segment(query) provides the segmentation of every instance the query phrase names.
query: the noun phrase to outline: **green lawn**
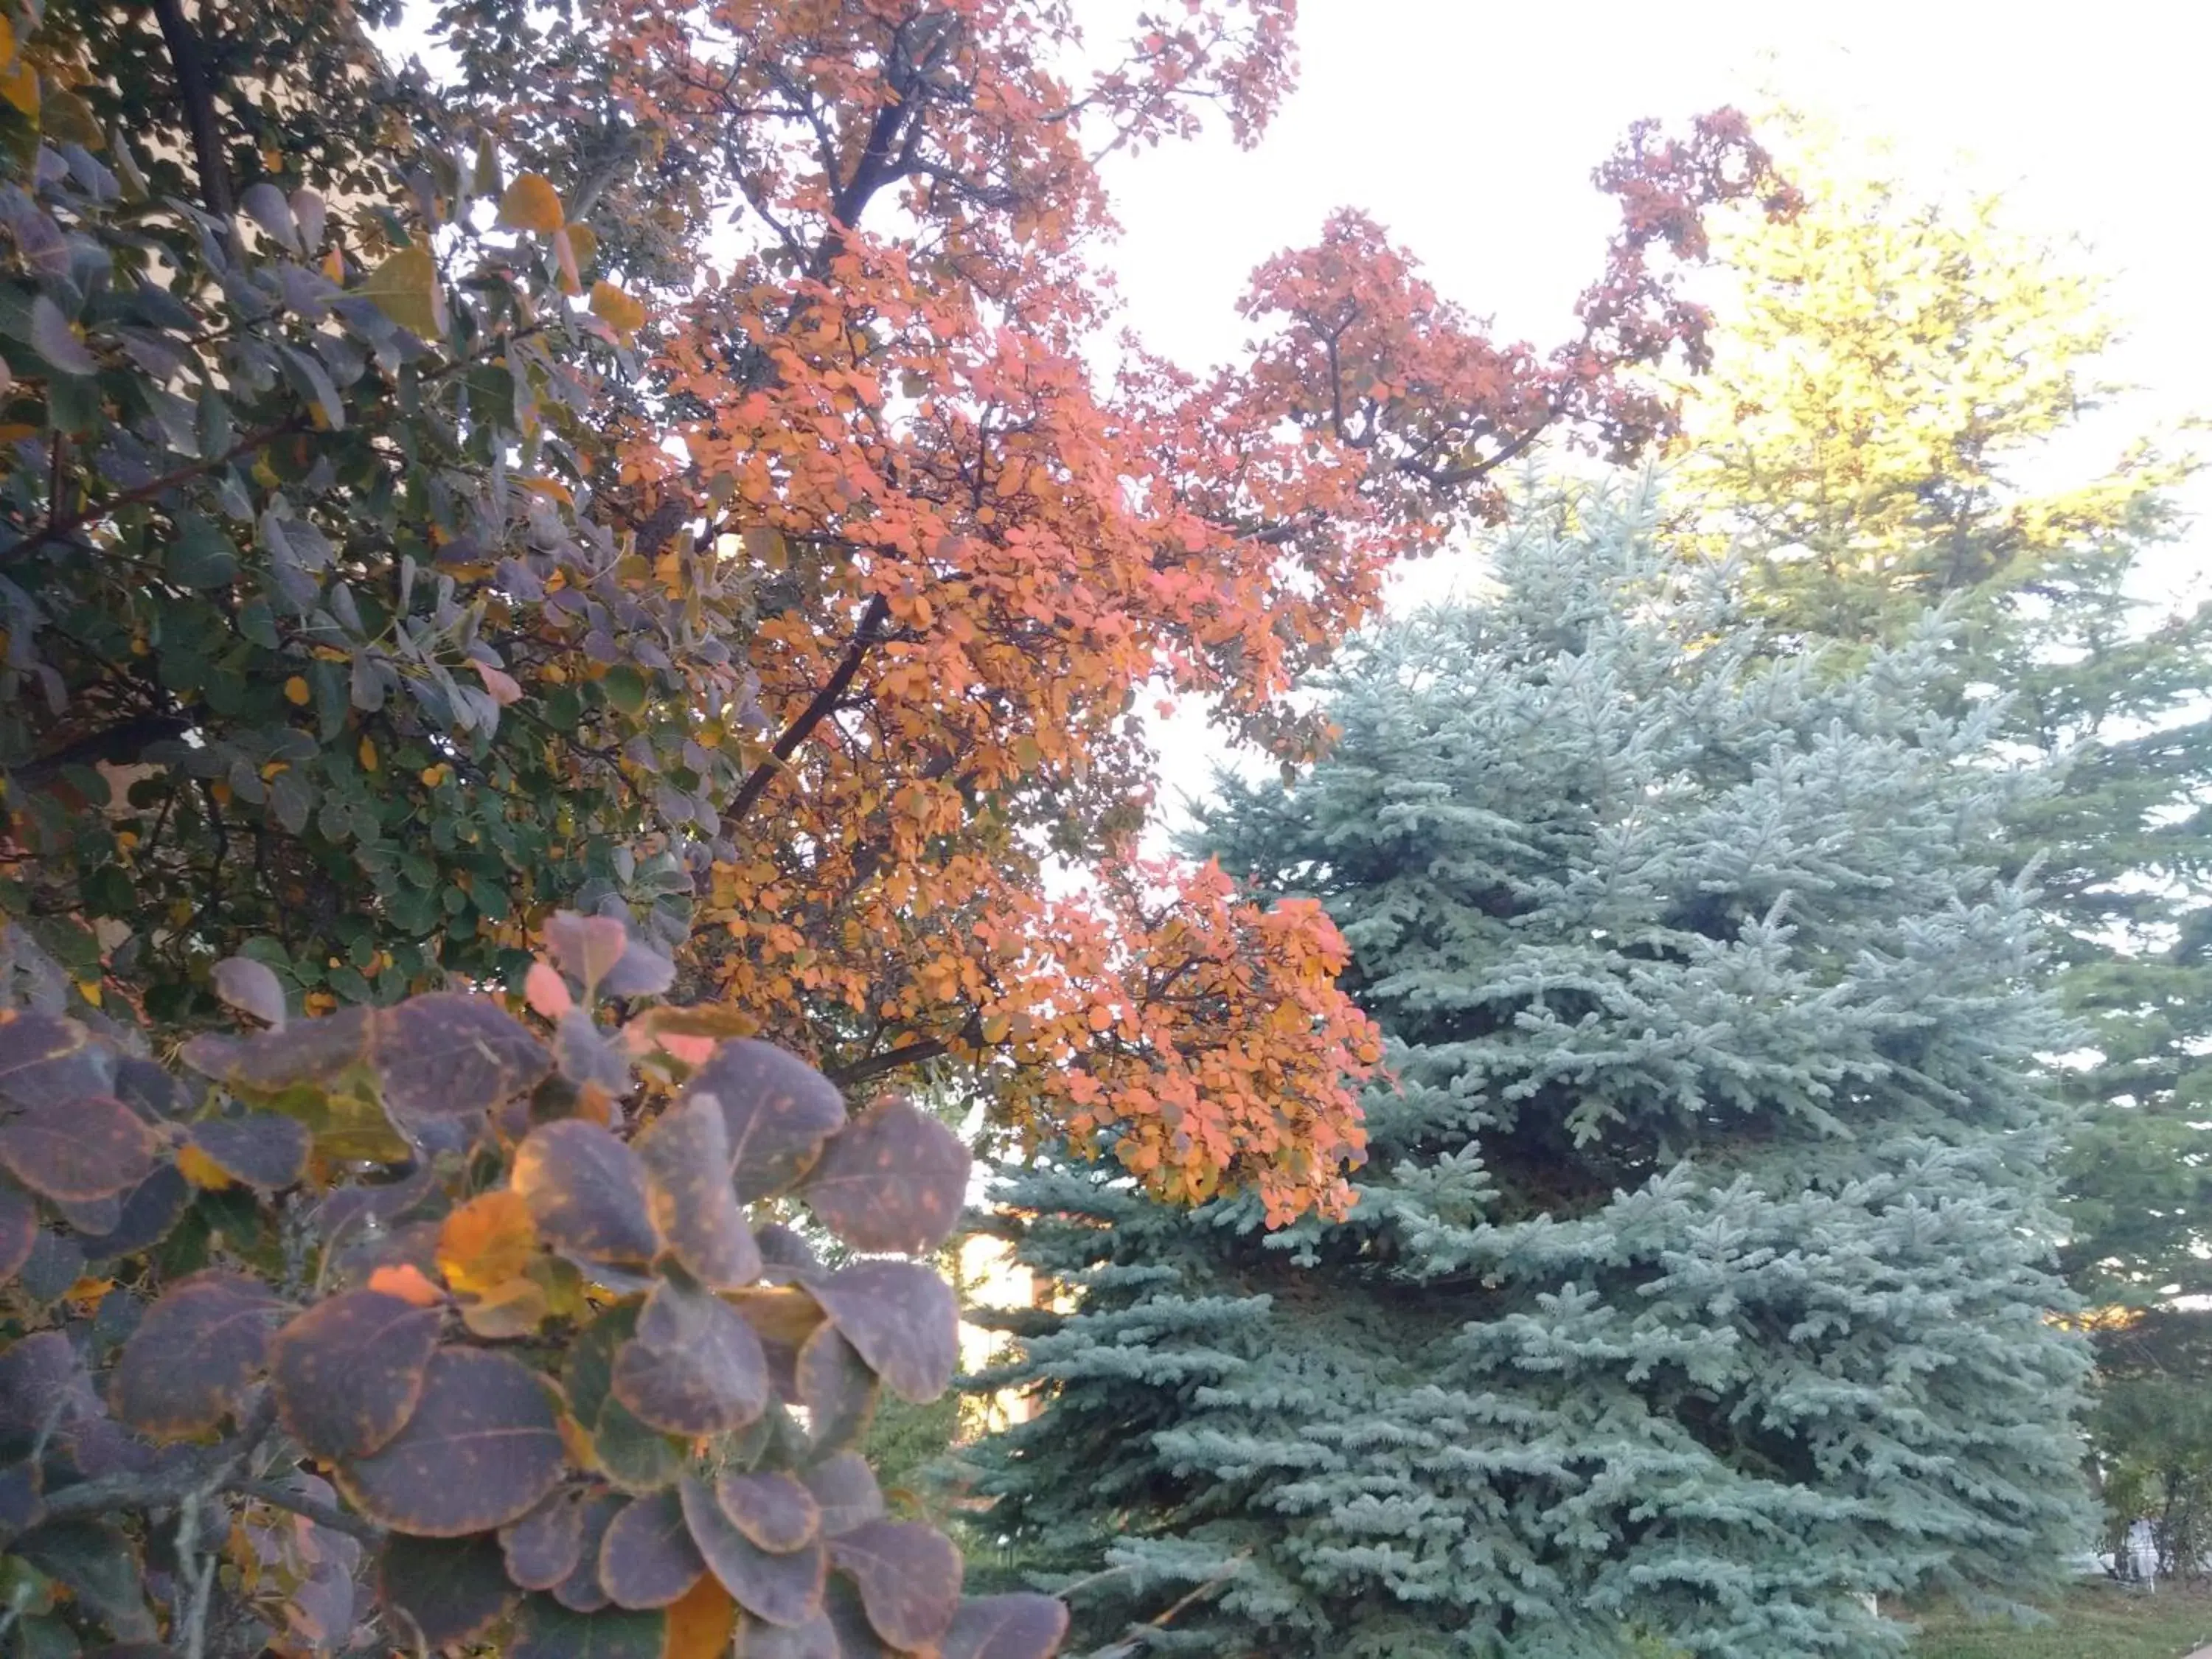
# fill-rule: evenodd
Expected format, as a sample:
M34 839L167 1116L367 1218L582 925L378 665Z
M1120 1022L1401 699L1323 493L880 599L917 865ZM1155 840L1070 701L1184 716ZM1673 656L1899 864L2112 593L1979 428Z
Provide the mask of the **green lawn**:
M2005 1622L1980 1625L1954 1615L1930 1613L1921 1617L1923 1632L1911 1651L1914 1659L2176 1659L2212 1642L2212 1594L2171 1589L2145 1595L2099 1583L2087 1583L2051 1609L2052 1624L2027 1629Z

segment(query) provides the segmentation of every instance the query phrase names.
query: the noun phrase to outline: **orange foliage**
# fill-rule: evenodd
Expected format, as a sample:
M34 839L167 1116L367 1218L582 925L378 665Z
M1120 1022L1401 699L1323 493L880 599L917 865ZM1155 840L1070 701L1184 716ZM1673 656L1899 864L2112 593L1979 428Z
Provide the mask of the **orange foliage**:
M1641 128L1599 176L1625 213L1577 337L1550 355L1492 340L1359 214L1333 216L1318 246L1264 264L1243 307L1261 333L1246 362L1194 375L1136 350L1103 388L1084 356L1107 321L1091 247L1109 222L1096 162L1107 149L1188 134L1208 107L1253 139L1291 80L1289 0L1199 0L1143 24L1122 56L1086 60L1069 6L998 0L592 0L585 15L616 53L614 97L647 134L667 187L735 209L734 240L694 240L685 257L710 276L650 295L658 398L617 440L624 489L698 528L697 550L651 576L749 585L758 615L756 704L726 708L702 742L763 744L740 716L763 710L776 739L724 818L703 957L727 997L778 1040L809 1048L848 1083L946 1054L986 1066L1001 1122L1110 1135L1126 1165L1164 1195L1195 1199L1230 1183L1257 1187L1275 1217L1340 1203L1362 1139L1353 1085L1377 1054L1372 1030L1334 986L1344 945L1316 907L1251 903L1218 872L1136 863L1154 764L1133 710L1140 695L1205 696L1224 726L1291 759L1315 752L1321 730L1284 708L1283 692L1376 608L1385 569L1497 510L1494 471L1554 427L1625 455L1665 429L1668 412L1638 372L1701 341L1704 317L1672 290L1669 261L1700 252L1699 209L1731 196L1784 197L1739 118L1723 112L1677 144ZM1045 873L1062 863L1092 872L1084 896L1047 900Z

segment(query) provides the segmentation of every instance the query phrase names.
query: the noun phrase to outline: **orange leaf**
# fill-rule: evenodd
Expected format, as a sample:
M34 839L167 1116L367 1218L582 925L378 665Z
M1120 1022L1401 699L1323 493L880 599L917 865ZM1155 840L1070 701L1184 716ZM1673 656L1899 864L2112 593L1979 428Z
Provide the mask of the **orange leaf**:
M714 1659L730 1650L736 1612L734 1601L717 1579L710 1573L702 1576L690 1591L667 1607L662 1659Z
M504 228L532 231L549 235L562 229L566 216L556 191L544 176L531 172L516 177L502 195L496 222Z
M455 1291L485 1297L525 1275L539 1244L528 1206L522 1194L509 1188L483 1193L449 1213L441 1229L437 1249L438 1267Z
M591 296L591 311L623 337L634 335L647 321L646 309L640 302L611 283L600 281L594 283Z
M444 1293L414 1265L404 1263L380 1267L371 1273L366 1288L402 1299L414 1305L425 1307L438 1305L445 1302Z

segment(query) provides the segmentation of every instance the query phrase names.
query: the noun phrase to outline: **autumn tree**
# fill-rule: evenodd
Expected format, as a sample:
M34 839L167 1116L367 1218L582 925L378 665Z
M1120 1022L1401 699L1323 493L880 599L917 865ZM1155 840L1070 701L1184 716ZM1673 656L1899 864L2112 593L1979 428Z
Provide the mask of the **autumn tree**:
M1341 948L1316 912L1257 907L1216 871L1133 863L1151 769L1132 702L1158 682L1293 755L1313 742L1278 694L1373 605L1383 568L1493 509L1493 468L1547 429L1626 454L1666 429L1660 363L1701 361L1705 315L1676 290L1710 202L1787 198L1736 116L1711 116L1680 141L1639 128L1599 176L1624 209L1572 338L1549 354L1492 341L1357 212L1255 276L1248 360L1199 375L1132 352L1113 385L1094 387L1082 351L1107 320L1090 278L1108 221L1097 155L1182 136L1210 109L1253 139L1289 82L1287 10L1255 0L1145 24L1123 56L1085 58L1067 15L968 0L957 5L452 6L439 22L463 70L451 88L392 83L332 15L264 64L251 8L154 32L67 6L16 27L14 404L5 729L16 912L87 995L125 994L165 1024L205 1016L211 963L246 943L316 1004L392 998L447 975L514 985L529 926L556 902L618 908L684 959L690 984L854 1083L937 1060L972 1061L1002 1123L1121 1124L1130 1164L1164 1194L1256 1184L1279 1214L1335 1198L1359 1133L1346 1081L1372 1052L1364 1025L1330 987ZM1047 857L1102 872L1080 899L1038 896ZM346 60L312 130L302 98L331 52ZM164 89L184 127L128 143Z
M2097 405L2118 396L2102 364L2114 332L2106 297L2079 253L2026 236L1996 198L1932 200L1806 123L1781 123L1809 199L1790 223L1723 224L1717 240L1722 314L1711 374L1691 387L1677 471L1698 539L1725 537L1747 553L1763 607L1782 629L1856 646L1897 636L1926 604L1948 602L1958 618L1952 686L2000 688L2010 699L2005 736L2061 770L2060 787L2016 811L2007 837L2015 866L2031 862L2062 963L2061 992L2090 1064L2060 1067L2057 1082L2079 1110L2067 1161L2068 1268L2086 1299L2112 1310L2098 1336L2106 1374L2104 1450L2113 1476L2116 1524L2146 1511L2174 1516L2176 1565L2193 1559L2209 1496L2203 1423L2212 1420L2212 1336L2187 1299L2211 1290L2212 1144L2204 1123L2212 1092L2212 610L2146 599L2146 560L2176 526L2172 489L2196 463L2137 441L2102 468L2081 468ZM2161 1492L2168 1474L2195 1498Z

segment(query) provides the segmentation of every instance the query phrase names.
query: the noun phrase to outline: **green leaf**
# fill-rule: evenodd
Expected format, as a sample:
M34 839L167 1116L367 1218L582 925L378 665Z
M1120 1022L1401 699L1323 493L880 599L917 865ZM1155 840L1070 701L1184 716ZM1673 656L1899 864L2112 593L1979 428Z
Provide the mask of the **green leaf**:
M488 1534L455 1540L426 1539L399 1534L386 1539L377 1560L378 1598L400 1632L412 1631L428 1650L440 1651L477 1639L505 1616L520 1597L520 1591L507 1579L497 1540Z
M89 377L97 374L100 366L58 307L42 292L32 300L29 323L29 343L55 369L63 374Z
M168 574L181 586L202 589L228 586L235 580L239 565L237 549L228 538L208 520L195 514L182 515L178 537L167 545L164 562Z
M545 1596L529 1597L516 1620L514 1641L507 1650L507 1659L660 1659L667 1624L665 1613L612 1609L592 1613L575 1613Z
M635 716L643 712L650 688L643 674L628 663L617 663L610 667L599 684L610 704L626 715Z
M393 252L364 279L357 291L372 301L390 319L428 342L442 339L447 325L447 310L441 286L433 258L428 248L418 245Z

